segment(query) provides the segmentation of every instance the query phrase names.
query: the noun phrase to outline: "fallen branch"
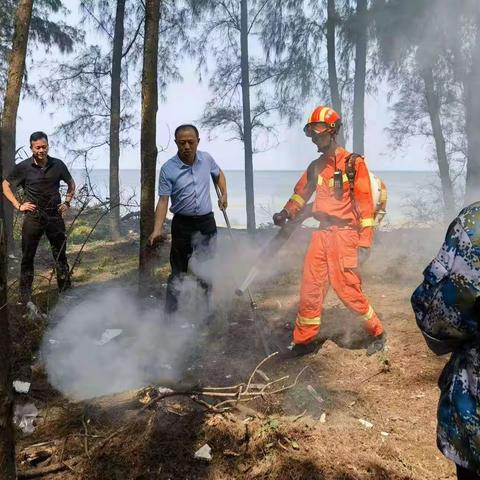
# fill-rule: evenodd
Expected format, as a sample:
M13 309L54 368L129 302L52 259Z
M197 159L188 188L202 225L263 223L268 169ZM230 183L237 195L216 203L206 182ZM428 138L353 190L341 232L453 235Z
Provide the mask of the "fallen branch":
M184 396L205 408L210 412L222 414L239 404L261 398L265 401L269 397L293 388L297 385L299 378L308 367L304 367L297 375L292 383L273 389L271 388L288 379L289 375L277 379L269 380L266 384L252 382L260 367L277 354L276 352L263 359L250 374L247 384L242 383L228 387L210 387L202 388L196 387L177 391L173 390L160 392L156 387L139 390L136 395L137 400L146 393L154 396L138 410L138 414L144 412L155 404L167 398L177 396ZM106 444L116 436L126 431L128 427L124 426L113 431L109 434L99 435L91 435L88 430L88 422L84 414L82 420L83 432L76 434L70 434L65 437L62 444L59 463L43 467L18 472L18 479L35 478L69 469L73 470L70 464L76 464L83 458L91 458L104 448ZM69 436L78 436L83 439L84 456L71 458L66 464L63 458ZM220 399L219 403L211 404L199 397L206 397ZM101 441L89 447L88 439L103 437ZM262 379L269 378L262 371ZM285 445L279 442L280 447L286 449ZM134 392L129 392L130 398ZM298 418L304 415L304 411Z
M270 359L278 354L278 352L274 352L261 361L255 368L251 375L247 384L246 390L248 390L253 378L255 374L261 366L265 363Z
M296 422L297 421L303 417L304 417L307 412L306 408L303 412L293 418L292 423Z
M283 387L272 392L269 392L270 395L277 394L284 391L294 388L297 384L298 380L305 370L309 368L309 366L305 366L297 375L294 382L291 384L285 387Z
M42 476L66 470L70 470L72 469L67 463L62 461L58 463L44 467L20 471L17 472L17 479L26 479L42 477ZM70 458L69 463L78 463L81 457L75 457L71 459Z
M165 393L160 393L152 398L144 405L140 411L142 412L156 403L166 398L174 396L187 396L193 401L201 405L210 411L217 413L222 413L239 403L261 398L265 400L270 396L290 389L296 386L301 375L308 367L304 367L298 374L293 383L272 390L273 386L285 381L290 376L284 376L278 379L272 380L265 384L257 383L253 383L253 379L258 372L260 367L273 357L279 353L275 352L262 360L254 369L250 375L247 383L241 383L228 387L209 387L194 389L187 391L177 391L173 390ZM198 397L204 397L222 400L216 404L211 404ZM262 379L267 377L262 371Z
M381 369L375 373L365 378L360 380L357 385L359 386L363 384L368 382L374 378L380 375L388 372L390 370L386 370L385 368L383 368Z

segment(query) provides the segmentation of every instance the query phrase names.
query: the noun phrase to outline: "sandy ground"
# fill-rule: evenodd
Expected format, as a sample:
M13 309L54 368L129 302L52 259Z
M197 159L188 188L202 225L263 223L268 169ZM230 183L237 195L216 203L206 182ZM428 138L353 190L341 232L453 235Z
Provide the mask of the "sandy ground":
M50 387L40 364L35 366L31 394L18 397L17 402L33 401L41 410L35 433L27 436L19 432L17 457L20 471L58 467L59 471L42 476L47 479L314 479L336 480L385 479L445 480L454 478L452 465L442 457L435 444L437 379L446 359L437 357L428 351L418 330L409 303L410 294L421 279L421 272L441 244L441 231L421 230L402 230L378 234L374 253L363 270L364 290L383 320L388 336L388 351L368 358L362 345L364 337L356 318L348 312L331 292L327 298L321 335L325 342L317 354L290 360L274 357L262 367L271 380L289 376L281 385L289 385L306 365L294 388L249 403L222 414L209 411L184 396L166 398L146 410L131 394L110 397L105 401L71 402ZM245 382L264 354L256 333L248 300L236 299L218 311L212 324L202 327L188 365L194 365L185 375L186 379L205 385L224 386ZM256 318L270 333L269 344L288 345L297 304L302 257L309 233L302 229L276 257L277 272L273 278L258 279L252 287L258 306ZM135 241L90 249L82 260L80 284L102 283L118 278L133 278L127 267L136 256ZM14 324L15 340L34 349L38 342L29 337L40 334L42 328L18 317ZM209 462L194 459L194 452L206 442L211 447L213 459ZM100 250L116 259L112 267L96 272ZM169 270L165 266L167 248L161 252L159 276L164 279ZM47 452L35 459L35 453L43 449ZM18 354L24 362L28 355Z

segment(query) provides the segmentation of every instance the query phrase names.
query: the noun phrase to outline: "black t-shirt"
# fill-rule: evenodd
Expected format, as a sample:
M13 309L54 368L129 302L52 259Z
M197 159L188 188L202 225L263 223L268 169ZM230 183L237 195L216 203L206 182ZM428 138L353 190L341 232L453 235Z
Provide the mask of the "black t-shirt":
M59 190L61 180L68 184L72 181L72 177L66 165L61 160L48 156L46 167L41 167L34 163L33 157L27 159L17 164L6 178L13 190L21 186L25 192L26 201L32 202L40 209L56 210L61 201Z

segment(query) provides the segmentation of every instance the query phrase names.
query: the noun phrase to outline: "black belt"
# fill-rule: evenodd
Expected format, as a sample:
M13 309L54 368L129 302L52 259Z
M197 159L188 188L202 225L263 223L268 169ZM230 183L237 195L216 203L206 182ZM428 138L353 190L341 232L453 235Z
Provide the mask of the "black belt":
M177 213L174 214L174 218L177 218L182 220L191 221L199 221L207 219L213 216L213 211L209 213L204 215L184 215Z
M320 222L319 229L326 229L332 227L350 227L354 228L350 220L341 219L337 217L326 215L316 216L314 218Z
M37 217L62 217L61 213L59 212L58 208L54 207L55 208L41 208L37 206L37 208L34 212L27 211L24 213Z

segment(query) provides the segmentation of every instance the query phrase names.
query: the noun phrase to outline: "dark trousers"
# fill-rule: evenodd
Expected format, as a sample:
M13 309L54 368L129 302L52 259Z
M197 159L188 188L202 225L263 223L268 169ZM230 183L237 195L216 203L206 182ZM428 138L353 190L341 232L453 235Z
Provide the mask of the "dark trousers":
M55 264L55 269L59 291L63 291L71 286L69 271L66 254L66 243L65 224L61 216L55 213L51 215L44 213L26 213L24 217L22 229L22 256L20 282L20 293L23 300L29 300L32 292L32 286L34 275L34 260L39 242L43 234L45 233L50 244Z
M171 226L171 248L170 255L171 273L167 282L165 309L166 313L174 313L178 308L178 298L181 288L181 282L188 269L189 260L194 250L204 259L210 257L217 230L214 215L212 213L202 216L194 216L174 215ZM203 280L198 278L198 282L208 298L210 286Z
M480 476L478 475L474 472L466 469L457 465L457 479L460 480L480 480Z

